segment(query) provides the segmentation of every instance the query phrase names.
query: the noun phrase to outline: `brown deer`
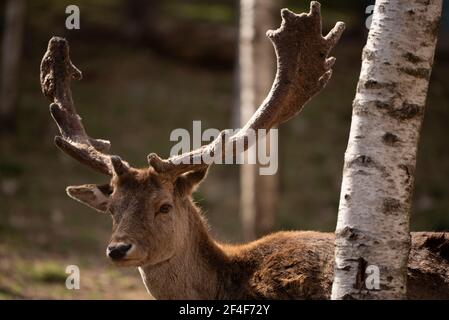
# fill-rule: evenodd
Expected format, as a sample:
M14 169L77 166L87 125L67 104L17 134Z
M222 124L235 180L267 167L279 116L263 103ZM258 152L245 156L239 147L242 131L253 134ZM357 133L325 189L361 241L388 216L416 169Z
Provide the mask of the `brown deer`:
M282 23L280 29L266 32L276 49L278 66L277 74L268 96L247 124L227 141L219 138L200 149L164 160L152 153L148 157L149 167L141 169L134 168L117 156L107 155L110 145L108 141L89 138L73 104L70 86L71 79L81 79L81 73L70 61L68 44L65 39L55 37L51 39L41 65L41 84L44 95L51 100L50 111L59 128L60 136L55 137L55 143L62 151L98 172L111 176L110 183L105 185L91 184L67 187L69 196L98 211L110 213L113 221L113 233L106 253L114 265L138 267L148 291L157 299L303 299L307 298L326 299L330 297L333 270L334 246L334 234L313 232L279 232L244 245L229 245L216 242L210 235L204 218L192 200L191 193L206 176L209 165L202 160L204 155L217 155L216 151L222 146L221 158L230 152L236 157L236 143L243 142L245 149L250 146L246 136L249 129L269 129L290 119L300 112L306 102L323 89L330 78L335 59L327 56L339 39L345 26L340 21L326 36L322 37L320 4L312 1L310 13L297 15L285 9L281 11ZM412 249L409 266L409 298L449 298L449 240L446 234L434 234L412 233Z

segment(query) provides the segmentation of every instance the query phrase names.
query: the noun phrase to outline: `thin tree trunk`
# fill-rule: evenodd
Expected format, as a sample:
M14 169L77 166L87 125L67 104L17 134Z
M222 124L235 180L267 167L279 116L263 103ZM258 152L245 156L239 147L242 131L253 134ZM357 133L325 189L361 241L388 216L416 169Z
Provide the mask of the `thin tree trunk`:
M17 103L19 79L19 70L22 48L23 22L25 8L25 4L23 0L10 0L6 2L5 15L5 22L2 46L2 55L0 81L0 127L5 128L10 128L14 122L13 117L15 109Z
M280 7L280 3L272 0L240 0L240 28L239 51L239 77L240 91L239 95L240 111L239 118L241 126L246 123L266 96L273 81L276 69L275 62L275 54L271 44L265 34L268 29L272 29L276 24L276 17ZM259 174L259 166L244 164L241 168L240 186L241 190L240 206L243 228L244 240L251 240L272 230L274 226L278 188L278 175L267 175L263 176ZM266 140L269 141L269 135Z
M364 49L362 67L353 107L352 124L345 159L336 234L335 272L332 293L332 299L402 299L406 297L407 264L410 247L409 221L418 141L424 113L427 90L433 62L442 5L442 0L423 1L419 0L377 0L367 43ZM367 285L365 280L372 274L367 272L369 266L379 269L379 286Z

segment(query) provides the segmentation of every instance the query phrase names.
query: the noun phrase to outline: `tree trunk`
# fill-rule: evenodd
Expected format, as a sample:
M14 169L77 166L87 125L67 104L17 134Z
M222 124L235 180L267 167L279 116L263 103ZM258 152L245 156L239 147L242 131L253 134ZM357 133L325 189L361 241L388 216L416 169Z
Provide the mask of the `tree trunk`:
M441 0L426 1L416 0L377 0L367 43L364 49L362 67L353 108L351 131L345 157L336 235L335 271L332 292L332 299L402 299L406 297L407 264L410 247L409 221L418 141L424 114L425 102L433 61L442 4ZM380 284L377 288L368 288L365 282L369 265L378 268Z
M18 92L19 69L22 47L23 23L25 8L25 4L23 0L10 0L6 2L5 15L5 22L2 46L2 55L0 81L0 128L9 129L14 125L13 116L17 102Z
M276 24L276 18L280 8L280 3L272 0L241 0L240 5L239 72L240 93L239 91L240 126L244 125L254 113L269 91L275 75L276 68L275 61L275 53L270 42L265 34L268 29L272 29ZM261 235L268 233L273 230L278 196L278 175L259 175L259 165L243 164L241 168L240 186L241 190L240 203L240 209L243 227L243 233L245 240L252 240ZM266 140L269 141L269 135Z

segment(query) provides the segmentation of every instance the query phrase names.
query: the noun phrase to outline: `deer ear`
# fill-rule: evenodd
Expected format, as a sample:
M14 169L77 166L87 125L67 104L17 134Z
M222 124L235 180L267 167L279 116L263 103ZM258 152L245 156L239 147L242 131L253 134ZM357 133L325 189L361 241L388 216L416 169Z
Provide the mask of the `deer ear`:
M112 192L112 188L109 184L105 185L85 184L87 185L75 186L70 186L66 188L67 194L72 198L100 212L106 212L108 207L110 196Z
M195 191L195 190L199 185L202 180L206 177L208 171L208 167L199 170L191 171L181 175L177 178L175 185L177 191L182 194L190 194Z

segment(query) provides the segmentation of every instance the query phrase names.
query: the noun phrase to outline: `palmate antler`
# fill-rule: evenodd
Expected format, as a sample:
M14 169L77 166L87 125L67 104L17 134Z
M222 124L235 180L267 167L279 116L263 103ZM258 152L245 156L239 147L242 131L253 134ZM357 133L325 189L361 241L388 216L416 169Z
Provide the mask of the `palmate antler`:
M277 73L272 87L267 97L244 127L228 139L223 139L225 132L208 145L184 154L163 159L153 153L148 156L149 163L157 172L177 175L190 171L203 169L211 164L204 159L218 155L224 160L230 154L235 159L238 155L236 145L243 144L245 150L251 146L248 137L251 130L263 129L268 130L294 117L312 97L322 90L330 79L335 58L328 56L331 50L337 43L344 29L344 24L340 22L323 38L322 33L320 3L313 1L310 6L310 13L297 15L286 9L281 10L282 23L279 29L266 32L274 46L277 57ZM73 66L70 60L67 41L60 38L52 38L41 65L41 83L44 94L53 102L49 109L58 126L62 136L54 138L56 145L65 152L81 162L102 173L112 175L112 167L119 169L123 165L118 157L112 157L104 153L109 149L109 142L88 137L73 104L70 88L71 78L78 79L82 77L80 71Z
M245 151L251 146L248 142L249 131L263 129L268 130L292 118L301 111L306 102L323 89L331 77L331 69L336 59L332 57L328 58L331 49L335 46L344 30L344 23L338 22L332 30L323 38L322 30L320 6L318 2L312 1L310 7L310 13L297 15L287 9L281 10L282 23L279 29L267 31L267 35L273 43L277 58L277 73L271 89L266 98L244 127L226 141L223 138L223 134L211 143L193 151L164 160L154 154L149 154L149 163L158 171L173 171L177 174L193 170L197 170L208 165L204 160L205 156L211 158L219 149L222 160L230 154L235 159L238 155L236 146L243 145ZM256 140L251 142L257 142L257 135Z

